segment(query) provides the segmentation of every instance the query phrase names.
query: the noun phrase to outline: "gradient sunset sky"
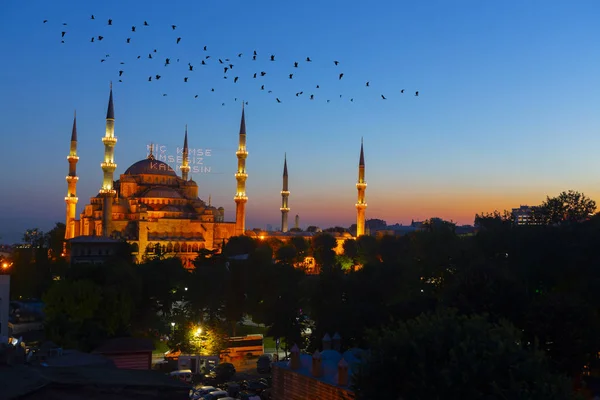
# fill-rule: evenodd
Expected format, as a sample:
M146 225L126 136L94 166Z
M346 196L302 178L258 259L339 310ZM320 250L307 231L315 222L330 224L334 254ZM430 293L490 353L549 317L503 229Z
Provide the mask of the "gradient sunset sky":
M435 216L471 225L475 213L535 204L564 190L575 189L600 202L600 23L600 2L596 1L338 1L136 1L132 0L84 1L3 0L0 5L0 97L2 148L0 242L17 242L26 228L50 229L56 221L64 222L67 162L73 113L76 108L79 140L78 214L101 187L104 127L110 80L114 91L117 176L143 157L150 142L166 147L165 155L175 155L188 125L190 148L212 150L201 162L210 172L191 174L199 185L200 197L226 209L226 220L233 220L237 142L242 98L245 102L248 138L247 227L279 226L283 159L286 151L290 180L290 223L298 213L302 226L348 226L355 222L356 184L360 142L364 136L367 189L367 217L405 224ZM218 59L229 58L235 67L225 75ZM262 70L268 75L254 79L253 74ZM162 79L147 82L158 73Z

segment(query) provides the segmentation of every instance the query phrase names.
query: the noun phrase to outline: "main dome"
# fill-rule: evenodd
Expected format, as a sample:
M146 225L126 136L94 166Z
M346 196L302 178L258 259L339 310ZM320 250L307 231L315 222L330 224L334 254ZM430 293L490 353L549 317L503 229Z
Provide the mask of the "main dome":
M147 158L139 161L130 166L125 172L126 175L150 174L155 175L163 175L176 177L177 175L173 169L167 164L161 161L157 160L153 158Z

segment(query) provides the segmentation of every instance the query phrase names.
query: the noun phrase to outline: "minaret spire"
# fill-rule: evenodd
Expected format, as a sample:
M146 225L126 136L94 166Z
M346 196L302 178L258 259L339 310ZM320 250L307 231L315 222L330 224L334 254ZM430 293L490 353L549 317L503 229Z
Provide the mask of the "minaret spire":
M183 155L182 164L180 167L180 169L182 173L182 179L185 181L189 180L188 179L188 174L191 168L189 165L189 159L188 140L188 136L187 123L185 127L185 132L183 150Z
M287 158L286 153L284 153L283 181L283 185L281 193L282 199L282 205L280 209L282 214L281 231L286 233L288 230L288 214L290 210L288 202L288 198L290 194L288 186L288 181Z
M76 187L78 179L76 171L76 165L79 159L77 155L77 136L76 113L75 111L74 115L69 154L67 158L69 165L69 173L66 178L68 189L67 196L65 197L66 207L66 224L65 239L67 240L75 237L75 229L76 207L78 200L76 193ZM63 246L63 255L66 255L66 246Z
M364 156L363 141L361 137L361 145L359 161L358 181L356 185L358 193L358 200L356 204L357 212L357 231L356 236L358 237L365 234L365 212L367 205L365 198L365 193L367 185L365 181L365 165Z
M112 205L116 192L113 187L113 175L117 165L114 161L114 148L118 139L114 135L114 111L112 87L111 81L109 99L107 111L105 135L102 139L105 148L104 153L104 159L101 165L103 172L103 180L102 187L99 192L103 199L102 230L102 236L109 236L111 232L112 216Z
M248 153L246 147L246 131L244 106L242 103L242 113L240 126L238 150L236 152L238 162L237 171L235 175L237 183L237 188L234 200L236 204L236 235L243 235L245 231L245 206L247 202L246 189L246 181L247 177L246 166L245 164Z

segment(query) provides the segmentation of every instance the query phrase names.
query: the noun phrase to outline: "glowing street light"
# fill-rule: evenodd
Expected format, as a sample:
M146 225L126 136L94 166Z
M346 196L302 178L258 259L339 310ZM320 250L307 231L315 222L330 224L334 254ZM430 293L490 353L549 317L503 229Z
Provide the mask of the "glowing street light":
M198 327L195 332L196 337L197 336L200 336L202 333L202 328L200 327Z
M171 322L172 330L172 335L174 335L174 332L175 322Z

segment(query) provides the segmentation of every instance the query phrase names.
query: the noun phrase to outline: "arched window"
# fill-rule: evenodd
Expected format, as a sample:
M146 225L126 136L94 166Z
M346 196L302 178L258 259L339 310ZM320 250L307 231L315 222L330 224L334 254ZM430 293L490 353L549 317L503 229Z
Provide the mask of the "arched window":
M138 243L133 243L132 246L132 251L135 252L139 252L139 247Z
M178 253L179 251L180 253L180 247L179 243L175 243L174 247L174 251Z
M199 251L198 248L198 244L196 243L195 242L192 246L192 250L193 252L197 252Z
M169 242L167 246L167 250L166 248L167 253L173 252L173 247L172 243Z

